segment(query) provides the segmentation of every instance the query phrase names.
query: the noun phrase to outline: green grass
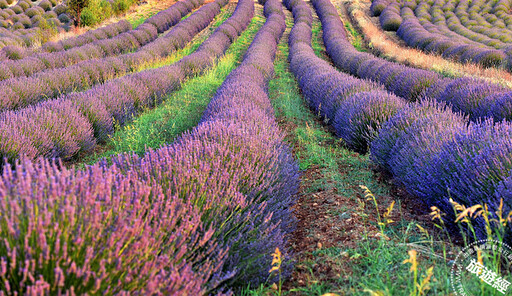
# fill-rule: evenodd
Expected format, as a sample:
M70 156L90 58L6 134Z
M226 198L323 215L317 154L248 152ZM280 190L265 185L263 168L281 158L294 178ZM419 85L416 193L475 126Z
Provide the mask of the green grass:
M357 50L361 52L365 52L367 51L365 47L364 46L364 41L362 36L353 26L350 21L345 21L344 24L345 28L349 35L349 39L351 43Z
M145 22L148 19L157 13L157 11L152 11L148 13L149 14L139 16L135 18L128 18L127 21L131 23L133 29L137 28L139 26Z
M326 60L330 60L323 45L322 34L322 27L320 21L319 21L315 19L313 22L312 27L312 47L316 55Z
M157 148L172 141L179 135L197 125L205 109L211 98L230 72L237 67L254 36L264 22L264 17L256 15L248 27L215 65L215 66L204 74L193 78L183 83L182 88L178 91L169 95L162 104L152 110L148 110L124 127L118 130L110 139L106 146L107 150L99 154L93 155L87 160L88 163L95 162L101 158L126 152L132 151L140 155L144 153L147 148ZM197 40L187 51L192 52L203 40ZM215 27L223 23L223 18L216 21Z

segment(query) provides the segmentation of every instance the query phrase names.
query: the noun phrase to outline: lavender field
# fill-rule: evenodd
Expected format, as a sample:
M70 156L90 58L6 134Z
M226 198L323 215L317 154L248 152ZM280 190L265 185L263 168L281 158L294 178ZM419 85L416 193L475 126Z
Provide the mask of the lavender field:
M505 295L512 290L512 252L508 258L504 250L512 241L512 91L509 76L512 66L512 2L508 0L237 0L191 0L166 1L104 0L0 0L0 295ZM460 257L470 246L487 242L499 245ZM475 258L469 267L455 272L460 258ZM412 55L415 62L402 62L400 52ZM439 65L453 65L463 71L449 71Z

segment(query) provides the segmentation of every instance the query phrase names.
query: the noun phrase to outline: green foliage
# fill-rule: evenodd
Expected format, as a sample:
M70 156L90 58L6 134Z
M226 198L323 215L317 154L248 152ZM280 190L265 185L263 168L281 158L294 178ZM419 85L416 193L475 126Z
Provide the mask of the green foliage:
M115 14L118 15L123 13L127 11L130 7L131 5L135 4L135 1L133 0L114 0L113 5L112 3L114 15Z
M51 19L47 20L43 18L44 19L40 20L37 26L42 30L39 31L41 42L41 43L45 43L49 41L52 37L58 33L58 29L56 24L50 21Z
M363 37L360 35L358 31L354 28L350 22L345 22L345 27L347 31L351 37L350 40L352 44L357 50L362 52L366 52L366 50L364 47Z
M108 1L104 0L89 0L90 2L88 6L83 9L81 17L81 24L84 26L93 26L111 17L112 15L112 9L111 5Z
M84 8L81 14L81 25L86 26L94 26L115 15L120 15L126 12L137 1L131 0L114 0L112 3L108 1L104 0L89 0L89 4Z
M81 16L83 10L89 5L91 1L89 0L67 0L67 5L70 11L71 15L75 21L76 26L80 26Z
M92 26L98 23L98 20L97 15L93 10L88 7L87 7L83 9L83 10L80 17L81 22L80 22L82 26Z

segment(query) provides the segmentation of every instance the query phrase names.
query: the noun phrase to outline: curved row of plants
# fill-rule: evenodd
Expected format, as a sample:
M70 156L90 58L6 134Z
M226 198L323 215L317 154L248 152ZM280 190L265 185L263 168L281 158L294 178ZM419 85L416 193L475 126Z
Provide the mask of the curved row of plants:
M416 16L421 24L430 32L457 38L463 43L482 44L499 49L506 47L511 40L509 36L511 32L505 22L510 20L506 13L507 9L510 5L509 0L501 1L485 1L481 0L473 1L450 1L446 0L433 2L427 1L406 1L402 3L386 0L377 0L371 7L373 14L380 17L381 24L390 30L396 31L402 22L402 17L407 16L413 11L412 16ZM493 2L495 7L490 7ZM402 10L405 8L410 8L407 10Z
M165 35L147 44L136 52L110 57L86 60L65 68L47 70L36 74L30 77L20 77L8 79L0 82L0 92L5 95L0 103L0 111L20 109L52 98L63 97L66 93L81 91L112 79L124 76L129 73L140 71L141 67L147 67L168 57L191 41L194 36L209 25L212 20L220 11L219 3L212 5L208 4L207 8L199 10L191 16L175 26Z
M485 45L493 48L492 43L487 44L481 41L490 40L486 35L474 32L475 36L469 36L464 33L471 31L461 26L460 22L457 18L453 11L446 11L446 16L443 8L452 5L452 2L444 2L440 1L431 5L427 2L420 2L417 7L413 5L406 7L410 8L402 12L402 16L406 19L416 16L422 25L430 32L447 36L448 37L453 38L461 43L466 43L482 47ZM453 7L453 9L459 10L460 8L458 4L457 8ZM458 29L453 32L452 29ZM494 41L501 43L499 40Z
M465 206L482 205L486 204L492 216L490 224L501 236L505 235L500 218L512 208L511 184L512 156L512 126L508 121L496 122L489 120L470 123L467 117L453 111L444 104L427 99L414 103L408 103L402 99L385 91L382 85L355 78L337 71L326 62L316 56L311 48L311 11L301 0L289 0L288 5L301 16L290 36L290 55L291 67L311 108L330 119L330 123L349 147L361 153L371 152L370 157L381 168L391 173L397 182L428 205L437 207L447 214L444 218L447 224L455 220L451 199ZM335 22L338 15L336 10L328 0L313 0L314 5L320 18L325 24ZM335 39L339 33L336 26L323 26L324 40ZM486 237L488 233L482 218L474 225L476 237Z
M22 155L32 158L39 156L69 158L79 153L91 150L97 142L103 143L116 128L123 125L137 114L160 103L164 96L180 88L183 81L209 68L225 51L250 22L252 15L247 13L248 9L241 7L225 22L217 28L195 52L171 65L144 71L118 78L83 92L70 94L54 100L44 102L14 111L7 111L0 114L0 136L1 142L0 155L10 160L15 159ZM219 0L202 10L219 10L219 6L225 5L228 0ZM178 30L177 35L187 35L188 30ZM203 18L207 18L209 14L198 13ZM190 30L195 30L193 26L188 26Z
M510 21L509 17L502 20L499 16L494 14L496 12L502 12L507 7L496 7L495 5L505 4L510 5L509 1L498 3L498 1L484 1L480 0L470 1L463 0L456 3L448 2L442 7L436 9L437 14L440 16L442 15L441 9L446 12L447 20L449 27L465 37L483 44L499 49L503 49L510 45L512 31L505 21ZM452 19L460 22L456 24L451 24ZM505 16L503 13L498 15ZM453 13L449 12L453 9Z
M512 93L510 89L497 84L474 78L466 77L453 79L444 77L432 71L414 68L385 60L374 55L356 50L348 39L342 23L338 15L329 15L321 18L324 30L332 33L322 35L327 52L336 66L342 70L360 78L367 79L381 84L389 91L410 101L415 101L424 97L428 97L450 105L453 110L467 115L471 121L476 121L486 117L490 117L497 121L512 119Z
M56 41L47 42L37 49L15 46L6 46L0 50L0 56L5 57L5 59L16 60L22 59L41 51L44 52L55 52L68 50L72 48L81 46L100 40L112 38L122 33L128 32L132 29L132 25L127 21L123 19L115 23L89 31L80 35Z
M130 52L138 49L158 38L159 34L164 32L177 23L194 9L202 5L203 1L193 0L181 0L173 5L169 8L146 20L143 24L132 30L120 34L112 38L100 40L64 51L39 53L19 60L5 61L0 64L0 79L4 80L34 75L36 73L46 70L67 67L82 61L112 56Z
M268 0L265 4L266 22L254 39L241 65L229 75L212 100L198 126L171 145L149 152L142 157L126 154L115 158L112 165L101 163L79 170L62 168L46 159L19 161L15 168L5 167L0 179L1 226L0 257L3 266L0 290L6 294L115 294L176 295L231 294L229 288L267 280L273 249L279 248L287 260L287 236L295 222L290 209L298 187L298 168L276 122L266 90L268 81L272 76L273 60L277 44L285 28L281 4L276 0ZM240 0L231 20L238 19L237 23L245 23L254 14L253 0ZM287 273L292 266L286 259L281 266Z
M372 6L373 15L379 15L381 26L386 30L397 31L397 35L401 37L408 45L429 52L433 52L457 61L477 63L485 67L501 67L509 69L511 64L509 57L510 45L508 41L510 34L508 29L502 28L502 32L495 28L488 28L488 35L472 31L461 24L455 12L451 11L450 7L454 6L453 1L434 4L442 7L432 7L428 1L407 1L402 4L396 1L376 1ZM432 17L432 11L438 12Z

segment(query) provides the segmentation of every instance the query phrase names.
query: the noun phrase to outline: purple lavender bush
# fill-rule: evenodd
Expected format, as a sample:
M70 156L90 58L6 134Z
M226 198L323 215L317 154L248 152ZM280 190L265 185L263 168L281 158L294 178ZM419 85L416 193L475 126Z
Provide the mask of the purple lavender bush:
M441 101L444 101L450 104L456 112L462 112L469 115L471 120L475 120L486 116L489 110L494 103L496 96L510 91L506 88L499 85L486 82L478 79L470 78L459 78L454 80L446 86L443 92L439 94L436 98Z
M389 0L374 0L371 5L370 7L370 11L371 11L373 16L380 16L380 15L382 12L390 2Z
M402 99L391 94L385 91L370 91L366 92L360 92L349 97L341 103L336 112L336 116L332 125L335 129L338 136L342 138L349 147L359 153L364 154L368 151L369 143L378 136L381 125L385 122L399 110L406 106L406 102Z
M450 112L446 105L447 104L437 102L431 99L426 99L413 104L408 104L385 122L383 123L378 136L370 143L370 159L380 167L387 171L392 171L389 162L392 156L397 153L394 149L398 139L402 138L407 129L416 121L435 114L440 114ZM455 120L458 121L465 122L466 120L462 117L454 116Z
M123 173L115 166L104 168L99 165L88 167L81 171L64 169L59 165L46 160L30 161L24 160L17 163L16 168L6 167L0 180L2 211L0 235L10 239L2 240L0 260L4 267L1 271L5 279L1 289L6 294L21 294L94 293L129 294L138 293L147 294L162 293L170 295L178 295L183 292L200 294L205 292L204 286L207 278L216 270L226 251L221 247L215 248L210 239L213 231L201 222L201 217L193 204L167 195L156 185L145 183L132 172ZM202 249L206 251L196 253L196 259L189 258L190 251ZM219 252L210 258L205 258L209 250Z
M418 185L417 176L431 164L432 159L442 148L443 144L451 139L465 127L467 121L462 117L454 113L449 108L440 113L437 112L423 116L412 122L404 128L403 132L397 139L388 163L394 177L398 182L406 187L408 191L415 193L414 186Z
M379 17L379 20L383 29L387 31L397 31L400 26L402 22L402 18L400 15L400 10L399 3L392 1L391 3L384 8Z

